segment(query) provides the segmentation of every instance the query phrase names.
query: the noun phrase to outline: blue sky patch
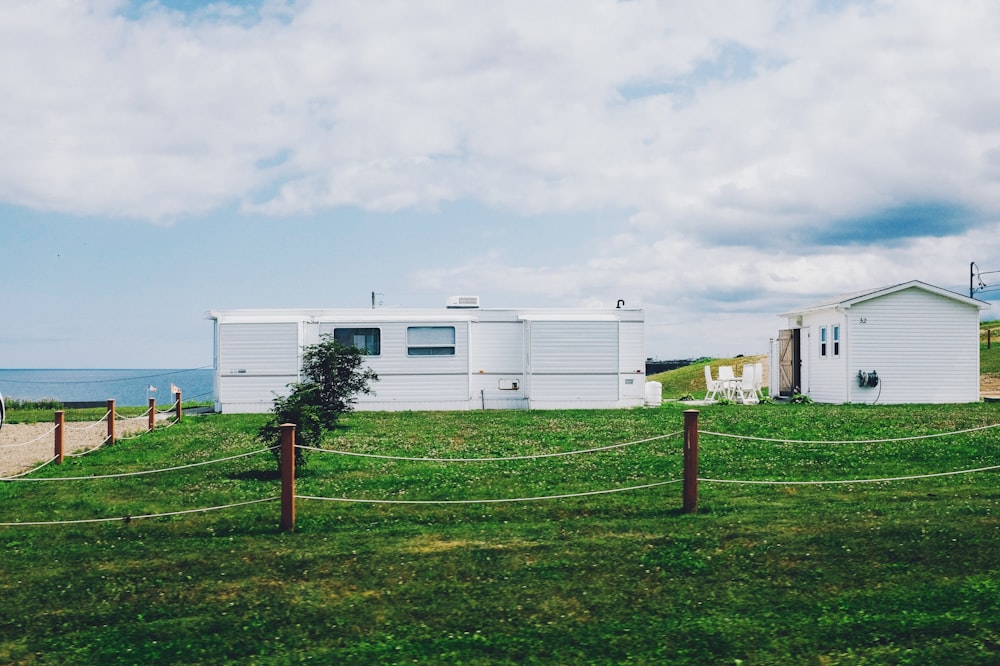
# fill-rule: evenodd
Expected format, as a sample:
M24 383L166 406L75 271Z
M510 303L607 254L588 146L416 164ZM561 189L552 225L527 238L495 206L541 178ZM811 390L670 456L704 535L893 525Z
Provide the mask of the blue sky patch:
M911 203L853 218L849 218L826 224L823 229L816 231L808 240L815 244L826 245L879 244L893 245L901 241L919 237L942 237L963 232L976 222L974 215L966 207L944 202L928 202L924 203Z
M738 42L729 42L722 45L712 57L698 60L689 72L683 76L667 81L644 80L632 82L618 87L618 91L626 100L665 95L686 99L693 97L696 90L701 87L713 82L726 83L753 79L760 68L772 68L780 64Z

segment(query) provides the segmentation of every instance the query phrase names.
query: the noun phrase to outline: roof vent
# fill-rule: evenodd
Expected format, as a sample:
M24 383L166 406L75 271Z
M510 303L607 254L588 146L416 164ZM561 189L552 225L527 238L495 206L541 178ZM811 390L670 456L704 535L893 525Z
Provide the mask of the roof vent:
M448 298L447 303L447 308L480 308L480 301L478 296L453 296Z

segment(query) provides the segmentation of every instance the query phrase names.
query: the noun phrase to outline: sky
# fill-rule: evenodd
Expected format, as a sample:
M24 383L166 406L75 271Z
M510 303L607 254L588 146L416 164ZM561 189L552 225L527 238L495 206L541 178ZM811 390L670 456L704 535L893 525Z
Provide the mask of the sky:
M6 0L0 14L0 368L197 368L213 363L211 309L289 307L368 308L374 291L382 307L443 307L450 295L478 295L484 307L614 307L618 300L646 312L646 356L667 359L764 353L784 322L778 314L836 295L918 279L968 296L972 272L980 299L1000 298L1000 3L993 0L790 1L363 0Z

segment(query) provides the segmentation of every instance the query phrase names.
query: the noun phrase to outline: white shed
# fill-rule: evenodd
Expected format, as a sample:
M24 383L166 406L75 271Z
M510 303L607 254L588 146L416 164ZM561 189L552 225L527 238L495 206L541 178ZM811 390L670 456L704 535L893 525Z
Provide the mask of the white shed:
M611 408L643 406L645 399L644 311L635 309L479 309L476 297L450 298L451 307L436 309L276 309L208 311L207 317L215 321L214 398L217 411L229 413L257 413L271 411L274 395L287 395L287 384L300 380L301 348L318 342L323 334L331 334L338 340L367 349L366 364L380 376L371 395L359 395L356 409L389 411L420 410Z
M962 403L979 401L979 330L980 310L990 307L987 303L915 280L905 283L846 295L780 315L787 319L787 328L780 331L771 351L770 395L801 393L821 403Z

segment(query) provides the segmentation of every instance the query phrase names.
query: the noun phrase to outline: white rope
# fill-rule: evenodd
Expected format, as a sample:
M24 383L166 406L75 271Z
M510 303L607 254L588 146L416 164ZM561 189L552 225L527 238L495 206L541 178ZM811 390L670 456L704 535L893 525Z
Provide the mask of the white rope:
M16 479L22 481L69 481L119 478L152 474L170 471L174 471L223 462L240 458L247 457L271 450L272 449L266 448L245 453L223 458L204 461L166 468L133 472L86 476L72 477L54 477L38 478ZM0 479L1 480L12 480L10 479Z
M31 440L24 442L12 444L8 444L0 445L0 447L5 448L12 448L30 445L35 443L53 434L56 430L58 426L53 426L52 429L42 434Z
M0 477L0 481L8 481L25 480L19 478L27 475L39 470L58 459L55 455L54 457L48 460L36 467L21 473L15 475L10 477Z
M698 478L698 482L767 485L817 485L840 484L855 484L888 482L921 479L975 473L1000 469L1000 465L946 472L883 478L843 480L809 481L787 481L765 480L735 480Z
M476 458L452 458L410 457L383 455L325 449L315 447L296 445L297 448L331 454L401 461L434 462L496 462L520 460L529 460L582 454L609 450L649 442L680 435L684 431L678 431L641 440L582 450L506 457Z
M572 498L599 495L645 489L676 483L680 483L683 479L673 480L623 488L548 496L497 499L455 500L389 500L323 497L304 495L295 495L295 499L301 499L353 503L430 505L437 504L470 504L523 502Z
M118 421L123 421L134 420L148 417L150 413L149 407L145 411L140 414L133 416L128 416L128 417L117 414L115 418Z
M15 526L29 526L62 525L110 522L122 521L129 522L133 520L149 518L165 517L195 513L200 513L226 509L277 500L281 497L271 497L218 506L161 513L107 518L52 521L8 522L0 522L0 526L10 527Z
M779 443L810 444L867 444L888 443L944 437L980 431L1000 427L1000 423L949 432L896 438L863 440L800 440L776 438L770 438L714 432L703 430L697 431L701 434L730 438Z
M82 431L91 429L99 425L106 423L106 420L111 413L110 410L98 420L86 426L80 427L67 426L68 430Z

